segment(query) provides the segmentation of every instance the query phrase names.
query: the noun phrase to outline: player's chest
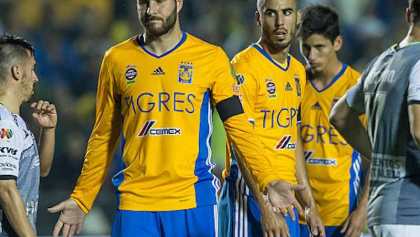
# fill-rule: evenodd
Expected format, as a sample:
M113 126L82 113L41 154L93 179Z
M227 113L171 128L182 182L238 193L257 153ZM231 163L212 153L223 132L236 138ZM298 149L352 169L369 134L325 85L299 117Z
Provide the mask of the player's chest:
M256 106L262 108L273 108L294 107L298 107L301 99L302 93L302 84L300 79L298 75L278 74L267 74L261 76L258 81L258 90L257 97Z
M306 116L302 119L308 118L312 115L316 115L323 114L328 117L331 110L341 97L344 96L349 87L348 85L341 85L337 84L329 88L325 88L324 90L320 90L315 87L311 82L308 82L305 89L305 93L303 97L302 104L302 112L303 112L302 116ZM314 117L319 117L318 115Z
M150 93L154 94L165 93L177 93L181 94L186 93L204 93L210 86L209 80L211 72L203 63L186 59L184 60L181 59L177 60L163 61L157 60L140 60L120 65L117 69L116 77L118 93L124 96L135 96L144 93Z

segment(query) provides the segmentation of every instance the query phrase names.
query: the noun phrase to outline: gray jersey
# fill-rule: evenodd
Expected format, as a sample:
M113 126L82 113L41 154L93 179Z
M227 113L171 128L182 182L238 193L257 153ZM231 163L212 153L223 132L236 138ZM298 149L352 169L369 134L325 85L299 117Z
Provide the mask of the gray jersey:
M420 44L412 44L402 48L395 46L386 51L374 60L364 72L358 84L350 90L346 96L346 102L355 110L368 116L368 134L373 147L371 177L368 215L369 219L369 225L387 224L420 225L420 149L416 147L409 128L408 107L409 103L419 103L420 85L414 85L413 74L420 59ZM417 79L420 75L416 75Z
M19 115L10 113L5 107L0 105L0 179L16 179L19 193L26 208L26 213L30 222L35 229L38 201L40 175L39 158L38 152L35 140L31 131L29 131L24 121ZM1 223L0 236L17 236L9 224L4 213L1 216L2 220Z

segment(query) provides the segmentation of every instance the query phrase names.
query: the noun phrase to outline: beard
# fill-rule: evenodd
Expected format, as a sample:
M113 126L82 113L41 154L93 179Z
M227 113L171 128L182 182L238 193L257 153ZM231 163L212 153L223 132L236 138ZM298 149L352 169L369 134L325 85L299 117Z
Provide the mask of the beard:
M293 29L289 29L285 38L280 40L275 35L272 29L273 28L267 28L263 27L263 38L265 39L265 43L268 45L271 50L276 51L282 51L290 47L293 41L295 34L296 31Z
M143 16L140 20L142 24L145 28L146 32L152 36L157 37L161 36L168 33L174 26L176 22L177 18L177 8L175 7L174 9L168 17L164 19L161 18L148 15L147 14ZM150 22L153 20L158 20L162 23L154 23Z
M21 91L24 93L22 93L23 101L25 102L29 101L34 94L34 83L30 82L24 82L26 83L22 83L22 87Z

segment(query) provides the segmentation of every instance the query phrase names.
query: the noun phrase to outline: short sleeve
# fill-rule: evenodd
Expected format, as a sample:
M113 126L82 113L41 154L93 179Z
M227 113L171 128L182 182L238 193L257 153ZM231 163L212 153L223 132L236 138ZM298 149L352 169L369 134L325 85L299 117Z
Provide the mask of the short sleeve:
M408 104L420 104L420 59L413 68L410 74L409 79L409 83L407 96L407 100Z
M0 120L0 180L17 179L19 171L19 164L22 152L23 152L23 137L19 129L13 122L5 120Z

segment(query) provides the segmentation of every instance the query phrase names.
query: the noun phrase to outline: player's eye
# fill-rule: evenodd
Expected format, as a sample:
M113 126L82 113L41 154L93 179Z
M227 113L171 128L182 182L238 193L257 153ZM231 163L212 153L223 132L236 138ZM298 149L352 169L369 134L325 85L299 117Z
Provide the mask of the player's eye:
M265 10L265 15L270 17L274 17L275 16L275 12L271 10L267 10L266 12Z
M291 9L285 9L287 10L283 10L283 13L285 16L289 16L293 14L293 10Z

